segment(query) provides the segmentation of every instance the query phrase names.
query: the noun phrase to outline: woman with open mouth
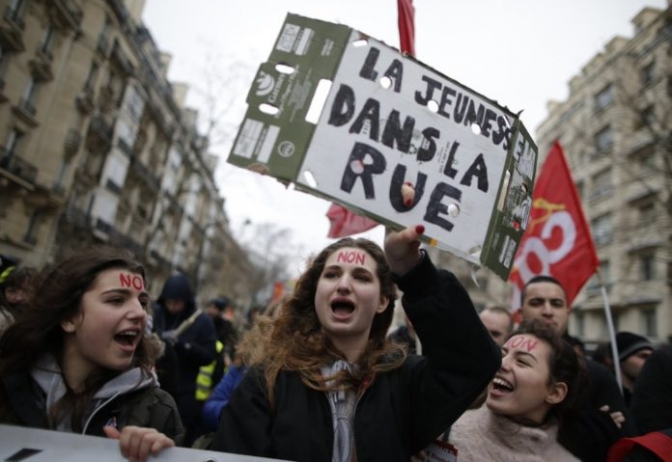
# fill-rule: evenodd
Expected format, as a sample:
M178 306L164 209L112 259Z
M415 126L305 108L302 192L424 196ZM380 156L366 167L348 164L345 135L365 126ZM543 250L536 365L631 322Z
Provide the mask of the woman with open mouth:
M160 388L152 369L159 352L158 341L146 336L147 310L150 298L146 290L144 269L131 255L123 250L105 247L96 247L79 251L53 268L46 268L39 277L27 307L0 339L0 423L118 438L123 455L134 460L141 460L181 441L183 428L174 400Z
M461 415L498 369L502 355L480 321L468 294L450 272L436 269L420 245L419 237L425 229L420 225L386 235L384 251L371 240L346 238L329 245L313 259L297 283L293 295L282 305L279 315L270 328L257 334L256 341L264 350L250 368L223 411L211 449L302 462L348 462L355 461L408 462L411 456L428 444ZM396 297L395 282L403 292L402 304L422 343L424 356L409 355L402 346L387 339Z
M577 396L585 385L586 376L585 367L571 346L562 340L555 331L538 320L524 322L509 338L502 348L502 364L489 385L487 399L484 405L478 409L466 412L450 429L450 441L457 449L460 462L495 460L499 461L560 462L578 461L577 448L572 447L572 436Z

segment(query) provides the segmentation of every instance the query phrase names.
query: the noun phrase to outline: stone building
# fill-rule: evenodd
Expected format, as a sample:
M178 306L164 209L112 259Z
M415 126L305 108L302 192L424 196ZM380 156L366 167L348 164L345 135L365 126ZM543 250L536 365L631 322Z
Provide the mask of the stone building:
M537 129L539 153L545 155L556 137L561 142L579 192L600 260L602 278L612 310L616 329L637 332L655 341L670 341L672 332L671 254L672 208L672 30L672 2L666 9L644 8L633 18L634 32L632 37L615 37L569 81L569 96L564 102L553 101L548 104L549 115ZM570 331L588 341L605 340L608 336L599 281L595 276L587 284L574 302Z
M145 0L8 0L0 24L0 253L15 256L27 265L40 267L83 245L104 242L129 248L149 267L151 292L157 293L168 274L180 270L190 277L202 300L221 293L229 270L240 279L254 270L243 254L233 263L226 253L235 243L230 232L223 199L213 178L218 158L208 153L208 139L196 130L197 112L184 106L187 87L171 83L165 78L171 57L159 51L140 19ZM245 284L234 285L239 292L226 295L245 298Z
M617 330L626 330L642 334L657 342L672 341L672 137L672 6L664 11L646 7L633 18L634 32L632 37L614 37L569 83L569 95L566 101L549 101L547 118L537 127L536 139L540 156L538 170L554 140L559 139L563 147L579 192L601 263L601 271ZM451 269L468 290L478 310L497 304L511 306L511 287L487 269L475 269L467 262L449 254L435 251L433 258L438 265ZM569 332L580 337L590 345L608 339L601 287L595 275L574 300Z

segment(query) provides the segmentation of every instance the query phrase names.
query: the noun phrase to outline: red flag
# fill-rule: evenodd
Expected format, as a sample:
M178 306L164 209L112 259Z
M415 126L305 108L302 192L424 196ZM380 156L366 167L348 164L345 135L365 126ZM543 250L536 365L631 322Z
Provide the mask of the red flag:
M514 285L512 307L517 310L520 306L520 294L525 283L536 275L548 275L557 279L565 289L567 300L569 306L586 281L594 274L599 266L599 262L590 231L585 219L577 190L572 179L561 145L557 140L553 145L537 179L533 194L533 202L528 225L517 252L509 281Z
M400 38L400 50L412 56L415 56L415 38L414 15L414 8L411 0L398 0L398 23Z
M330 227L327 238L340 238L363 232L373 228L378 225L378 223L366 217L355 214L351 212L347 209L333 202L327 213L330 223Z
M337 204L333 203L326 214L331 223L328 238L339 238L348 236L366 231L378 225L378 223L366 217L360 216ZM398 23L400 38L400 50L413 56L415 55L415 47L414 8L412 4L412 0L398 0Z

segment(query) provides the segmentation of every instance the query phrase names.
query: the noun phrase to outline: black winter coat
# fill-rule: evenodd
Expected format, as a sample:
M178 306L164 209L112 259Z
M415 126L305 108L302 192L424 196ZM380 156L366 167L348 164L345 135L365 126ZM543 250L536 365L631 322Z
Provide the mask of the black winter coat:
M411 455L422 449L451 425L467 408L494 375L501 363L501 353L482 324L467 293L454 276L446 271L438 271L426 256L418 266L397 283L404 294L403 305L422 342L424 356L410 355L400 368L376 376L357 403L354 420L354 443L358 462L378 461L385 462L408 462ZM330 406L325 393L306 387L297 372L281 371L275 385L275 410L269 409L263 376L258 369L253 368L244 379L223 411L219 427L211 449L243 454L278 458L300 462L331 462L334 436Z
M154 428L174 440L177 446L181 443L184 436L184 429L174 400L168 393L157 387L150 387L120 395L105 404L93 415L86 427L85 434L95 436L104 436L103 427L114 421L119 430L128 425ZM5 378L0 384L0 423L42 429L49 429L45 410L40 405L44 400L44 393L28 373L24 373Z

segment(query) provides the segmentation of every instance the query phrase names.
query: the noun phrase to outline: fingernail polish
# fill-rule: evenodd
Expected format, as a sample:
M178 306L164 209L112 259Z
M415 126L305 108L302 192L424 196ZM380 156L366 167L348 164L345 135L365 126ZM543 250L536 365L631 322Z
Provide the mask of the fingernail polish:
M425 230L425 229L424 225L417 225L415 228L416 233L419 235L423 234Z
M404 201L404 204L406 207L410 207L412 204L412 200L408 199Z

